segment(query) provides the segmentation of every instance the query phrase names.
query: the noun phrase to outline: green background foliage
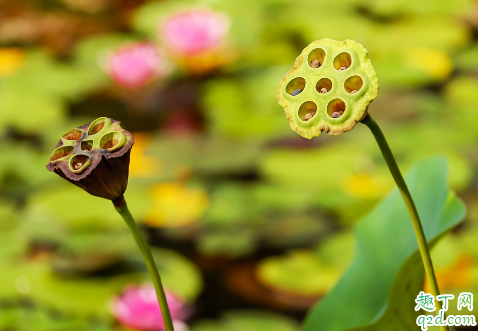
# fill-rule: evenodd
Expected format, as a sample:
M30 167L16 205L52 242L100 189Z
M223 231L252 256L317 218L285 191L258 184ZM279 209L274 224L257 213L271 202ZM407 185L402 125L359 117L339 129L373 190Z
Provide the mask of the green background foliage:
M408 217L396 192L391 194L395 186L368 128L358 123L352 132L333 137L325 134L309 141L293 133L276 98L279 81L308 43L323 38L356 40L365 46L379 78L380 93L368 110L382 127L403 172L408 174L428 234L434 241L433 258L441 291L454 294L478 291L478 210L477 206L478 132L478 4L472 0L321 0L227 0L183 1L167 0L0 0L0 330L127 330L113 318L108 304L128 286L149 280L133 240L109 201L93 197L44 169L50 154L64 132L103 116L114 118L135 136L126 201L155 252L166 286L193 307L193 316L186 322L192 331L255 330L298 330L305 320L305 330L319 330L384 329L389 321L400 330L411 330L413 297L423 286L423 278ZM166 17L190 8L208 8L225 15L231 26L214 60L202 72L189 69L198 59L180 60L167 50L159 32ZM135 92L121 87L107 74L108 58L116 49L135 42L153 42L164 54L166 72ZM461 226L456 224L463 216L460 198L469 210ZM401 291L409 279L414 291ZM396 309L407 316L397 321ZM457 314L456 304L448 312Z

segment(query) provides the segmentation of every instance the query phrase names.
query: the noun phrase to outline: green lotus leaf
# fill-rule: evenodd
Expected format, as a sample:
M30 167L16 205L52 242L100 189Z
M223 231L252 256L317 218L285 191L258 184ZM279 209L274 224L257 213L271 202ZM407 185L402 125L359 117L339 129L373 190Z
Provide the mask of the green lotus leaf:
M41 305L46 306L64 313L85 317L94 317L108 320L112 318L111 314L108 309L108 303L114 296L120 294L127 285L150 282L150 277L139 252L129 259L129 268L113 275L102 277L67 277L52 273L49 265L40 259L30 261L26 259L18 260L18 252L12 252L8 253L0 246L2 257L0 261L0 267L3 271L0 275L0 281L3 285L0 289L0 297L7 300L29 299ZM202 282L200 274L196 266L190 261L174 251L159 249L154 249L153 253L165 287L185 300L192 301L199 293L202 287ZM12 240L8 247L13 247L16 243Z
M211 131L218 135L229 137L243 138L270 139L274 137L281 137L290 133L280 111L280 108L274 100L274 89L284 70L283 65L264 70L253 72L240 79L220 79L208 82L204 84L202 97L201 101L206 112L206 116L210 121Z
M288 317L275 313L259 311L232 311L223 315L223 317L218 321L207 321L209 320L200 321L193 325L191 331L296 331L298 327L295 321Z
M16 306L10 306L2 308L0 315L0 330L21 330L38 331L51 330L74 331L113 331L113 329L110 325L111 323L103 321L89 321L81 317L54 314L46 309L26 307Z
M424 270L418 250L418 247L408 213L399 193L397 188L358 224L356 232L357 240L355 257L349 268L332 291L310 311L303 326L303 331L315 331L319 325L321 330L330 331L357 330L365 331L390 329L407 331L416 328L416 318L419 314L414 309L416 296L423 287L424 277ZM448 189L446 177L447 169L446 161L441 158L432 158L418 163L405 178L417 206L429 244L434 244L449 230L460 222L465 217L465 208L463 202ZM347 318L343 318L343 308L347 309Z

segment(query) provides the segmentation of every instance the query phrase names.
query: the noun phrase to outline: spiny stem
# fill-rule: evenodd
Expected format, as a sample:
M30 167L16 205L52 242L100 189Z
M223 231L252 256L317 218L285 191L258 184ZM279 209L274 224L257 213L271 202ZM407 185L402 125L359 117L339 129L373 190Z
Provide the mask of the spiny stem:
M135 221L128 208L124 197L121 197L113 201L115 208L123 218L130 230L135 240L143 255L148 269L153 281L164 322L165 327L165 331L174 331L172 320L167 302L166 297L159 273L158 272L155 262L150 249L139 229Z
M362 122L364 124L370 129L376 140L393 177L397 185L409 213L417 240L421 256L424 266L428 282L430 286L432 294L436 297L440 294L427 242L421 222L414 202L407 186L389 146L382 131L376 121L375 121L368 113ZM441 301L437 301L437 315L441 308ZM448 326L440 326L440 330L445 331L449 331Z

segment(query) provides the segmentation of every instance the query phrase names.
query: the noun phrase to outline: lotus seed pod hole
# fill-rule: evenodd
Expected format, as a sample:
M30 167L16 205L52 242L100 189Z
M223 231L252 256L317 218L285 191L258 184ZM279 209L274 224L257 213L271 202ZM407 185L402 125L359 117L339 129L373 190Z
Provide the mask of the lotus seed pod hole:
M93 142L92 140L88 140L86 141L82 141L81 144L81 150L84 151L91 151L91 150L93 146Z
M332 88L332 82L330 79L326 78L323 78L319 80L316 85L316 89L318 92L323 94L329 92Z
M347 52L343 52L341 53L335 57L333 64L335 69L341 71L346 69L350 67L352 63L352 59L350 54Z
M101 131L105 125L106 123L106 118L100 118L96 120L90 125L88 132L88 135L93 135Z
M73 157L71 161L71 170L78 170L84 166L89 160L89 157L85 155L77 155Z
M102 138L100 142L100 148L103 149L109 149L115 147L120 141L123 135L119 132L111 132L106 134L102 137Z
M74 147L72 146L61 146L54 150L50 157L50 161L55 161L69 155L74 151Z
M61 137L65 139L68 140L80 140L83 135L83 131L79 129L72 129L70 130Z
M314 102L310 101L307 101L300 106L298 113L299 118L303 121L308 121L314 117L317 111L317 106Z
M340 99L335 99L331 101L330 101L327 107L327 112L330 117L334 118L338 118L344 114L346 107L346 105L344 101Z
M316 48L309 53L308 59L308 63L310 67L315 68L319 68L324 62L326 54L324 50L321 48Z
M304 78L300 77L296 77L289 82L286 87L286 93L290 95L295 96L301 93L305 88L306 82Z
M357 93L362 87L363 85L363 81L361 77L359 76L351 76L345 81L344 86L345 89L348 93L353 94Z

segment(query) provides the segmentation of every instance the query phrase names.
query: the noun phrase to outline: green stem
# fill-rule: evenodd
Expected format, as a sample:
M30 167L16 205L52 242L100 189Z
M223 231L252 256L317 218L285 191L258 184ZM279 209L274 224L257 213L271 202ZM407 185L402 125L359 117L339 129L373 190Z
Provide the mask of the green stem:
M376 140L393 177L397 185L406 206L412 222L426 274L432 293L435 297L440 294L427 242L421 222L414 202L407 186L394 157L390 148L382 131L377 123L370 115L366 115L365 119L361 121L370 129ZM437 315L441 307L441 301L437 301ZM448 330L448 326L440 326L440 330L446 331Z
M135 221L128 208L123 196L113 201L116 210L123 218L130 230L135 240L143 255L148 269L153 281L164 322L165 328L166 331L174 331L172 320L160 276L157 269L153 256L149 247L139 229Z

